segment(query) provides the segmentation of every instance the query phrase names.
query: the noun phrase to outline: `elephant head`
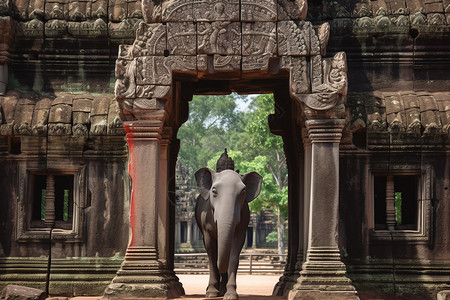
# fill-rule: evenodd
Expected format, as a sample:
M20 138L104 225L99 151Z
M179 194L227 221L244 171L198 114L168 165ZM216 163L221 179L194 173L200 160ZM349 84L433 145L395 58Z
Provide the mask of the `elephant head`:
M213 216L213 227L217 228L217 242L218 246L217 265L220 273L227 273L230 256L230 250L235 239L245 241L245 235L249 220L249 213L248 204L259 195L261 187L262 179L261 175L255 172L251 172L241 175L232 170L224 170L220 172L216 172L209 168L201 168L195 174L196 182L202 198L209 203ZM243 234L243 240L239 237Z

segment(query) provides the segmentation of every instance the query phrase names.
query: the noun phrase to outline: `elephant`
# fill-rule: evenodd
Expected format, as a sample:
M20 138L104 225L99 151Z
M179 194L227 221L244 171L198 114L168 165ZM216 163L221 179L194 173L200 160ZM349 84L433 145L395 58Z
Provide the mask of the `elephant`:
M209 258L210 277L206 293L207 298L222 296L226 299L238 299L236 288L236 276L240 253L245 241L250 215L248 203L257 197L261 191L262 176L255 172L251 172L241 175L233 170L227 169L218 172L205 167L198 170L195 174L197 185L200 193L196 200L195 213L196 221L203 234L203 242Z

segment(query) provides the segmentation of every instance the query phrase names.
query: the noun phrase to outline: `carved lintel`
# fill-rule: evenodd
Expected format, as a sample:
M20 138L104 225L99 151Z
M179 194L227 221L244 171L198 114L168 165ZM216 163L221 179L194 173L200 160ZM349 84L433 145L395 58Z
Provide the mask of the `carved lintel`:
M311 26L309 22L301 22L298 24L292 21L279 21L277 30L278 38L278 56L302 56L310 54L310 32L309 27Z
M171 85L172 81L172 71L180 71L196 73L197 68L196 57L194 56L171 56L167 57L155 56L147 56L143 57L138 57L136 64L137 68L136 77L136 83L139 85Z
M201 22L197 23L198 53L201 54L217 54L226 55L230 54L241 55L241 23L237 22L221 21L216 21L214 22Z
M277 20L281 21L290 20L305 20L307 15L308 5L307 0L296 0L292 1L288 0L277 0Z
M249 22L256 21L275 21L277 17L277 9L276 2L278 1L272 0L241 0L241 21Z
M276 54L277 45L276 24L273 22L254 22L252 23L242 23L242 41L243 45L242 54L245 55L259 55L263 56L269 54Z
M238 0L218 1L210 0L204 1L193 1L193 5L194 21L239 21L239 8L240 4Z
M168 50L171 55L196 55L197 50L196 39L196 25L191 22L172 22L167 24L168 38Z
M169 85L137 85L136 88L136 97L143 98L163 98L167 99L171 97L171 86Z
M242 57L241 56L233 55L226 56L218 55L214 55L214 70L219 71L240 71Z
M260 55L244 56L242 58L242 72L263 71L267 71L269 66L269 59L274 56L271 54L262 54L264 55Z
M140 23L136 33L136 38L134 42L132 51L134 57L145 56L153 56L157 55L161 56L165 54L167 43L167 26L163 24L159 23L153 24Z
M193 21L193 14L194 16L193 7L193 0L169 0L162 2L162 21L165 22L176 21L174 22L187 21Z

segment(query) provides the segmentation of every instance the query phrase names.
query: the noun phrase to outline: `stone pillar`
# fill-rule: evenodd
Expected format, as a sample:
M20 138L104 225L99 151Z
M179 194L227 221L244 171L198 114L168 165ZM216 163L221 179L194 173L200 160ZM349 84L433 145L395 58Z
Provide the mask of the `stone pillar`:
M253 227L252 245L252 248L255 249L256 249L256 241L257 241L256 237L257 231L257 223L255 220Z
M132 190L130 210L130 223L131 235L124 261L112 282L105 290L104 299L164 297L180 297L179 290L171 288L171 279L168 275L168 271L159 260L158 245L158 217L160 213L158 206L161 195L159 189L167 186L160 177L160 161L161 135L165 114L163 110L147 112L148 120L129 121L124 123L129 150L130 159L129 166L129 173L132 179Z
M187 220L187 229L186 227L187 233L187 239L186 243L189 245L191 245L191 240L192 224L192 220Z
M178 247L181 242L181 225L180 220L176 220L175 229L175 245Z
M303 223L303 239L302 260L302 264L306 259L306 254L308 247L309 225L309 217L311 198L311 166L311 159L312 151L311 142L309 138L305 132L305 136L303 140L304 146L304 201L303 220L302 225Z
M311 142L311 192L310 197L308 247L307 256L296 285L289 293L289 299L300 299L304 297L311 299L358 299L356 292L349 279L345 276L346 266L341 260L338 245L339 194L339 144L345 120L339 119L321 119L305 121Z
M169 248L168 250L169 242L168 240L169 236L168 232L169 220L169 210L168 187L168 167L169 145L171 134L171 129L165 127L162 133L162 138L160 143L159 158L159 182L158 213L158 242L159 258L162 263L166 265L166 261L169 255Z

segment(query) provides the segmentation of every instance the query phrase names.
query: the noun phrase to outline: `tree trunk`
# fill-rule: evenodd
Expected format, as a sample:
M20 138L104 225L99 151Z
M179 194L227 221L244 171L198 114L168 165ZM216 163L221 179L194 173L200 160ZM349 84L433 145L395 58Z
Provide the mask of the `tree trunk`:
M278 243L278 253L280 256L280 261L285 261L285 257L281 255L284 254L284 223L281 216L281 212L280 208L278 208L277 213L277 223Z

